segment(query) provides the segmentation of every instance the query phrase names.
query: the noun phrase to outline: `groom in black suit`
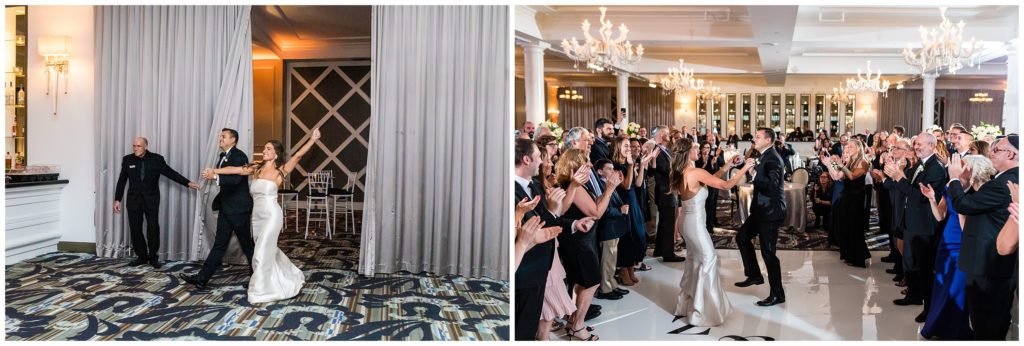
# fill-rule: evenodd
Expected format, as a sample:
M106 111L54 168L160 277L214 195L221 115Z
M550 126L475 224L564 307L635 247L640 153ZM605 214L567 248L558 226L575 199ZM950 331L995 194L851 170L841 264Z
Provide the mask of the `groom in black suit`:
M221 264L224 255L228 247L232 232L236 235L241 248L248 260L251 269L254 246L254 242L251 232L251 217L253 202L249 190L248 177L240 175L217 175L209 171L203 171L203 178L216 181L220 187L220 191L213 201L212 210L219 210L215 242L201 270L197 275L189 276L181 276L183 280L201 289L205 288L210 278ZM235 148L238 138L238 132L232 129L225 128L221 131L220 142L221 151L216 167L240 167L248 164L247 156L240 150Z
M959 264L959 269L968 275L965 289L966 307L976 340L1005 340L1011 320L1011 308L1017 286L1017 277L1018 252L1003 256L996 252L996 238L1009 216L1008 207L1011 201L1007 181L1018 182L1018 135L1010 135L994 143L988 156L999 173L991 180L971 194L965 194L961 181L971 179L972 172L962 167L959 156L952 156L949 168L950 180L948 188L953 207L957 212L966 216Z
M742 258L746 280L734 284L740 288L764 283L752 244L753 237L758 235L762 256L769 276L770 294L766 299L756 302L760 306L771 306L785 302L785 294L782 286L780 263L776 253L778 230L786 215L787 207L783 196L783 177L784 167L782 159L772 146L775 141L775 132L767 128L758 128L753 140L753 148L760 154L756 160L748 159L747 164L756 164L752 175L753 195L749 215L739 230L735 239Z
M121 200L124 195L126 182L128 183L127 200L126 208L128 212L130 234L132 245L132 249L138 257L135 261L131 262L130 266L138 266L148 262L155 268L160 268L161 264L158 258L158 251L160 246L159 223L159 213L160 197L159 182L161 174L178 183L193 189L197 189L199 185L190 181L168 166L166 162L162 156L148 151L148 140L143 137L137 137L133 142L133 153L123 157L120 175L116 185L113 208L115 213L120 213L122 208ZM143 237L143 216L146 220L146 235Z

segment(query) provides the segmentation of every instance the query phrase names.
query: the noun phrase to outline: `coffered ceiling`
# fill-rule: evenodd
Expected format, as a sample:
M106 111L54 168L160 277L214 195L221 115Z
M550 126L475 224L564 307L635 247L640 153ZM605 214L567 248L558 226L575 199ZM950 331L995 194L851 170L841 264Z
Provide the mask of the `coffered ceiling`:
M682 58L700 77L730 79L755 77L763 86L783 86L790 77L853 75L870 60L874 69L880 69L885 75L906 79L917 72L904 62L900 51L910 42L920 46L919 25L934 29L941 20L937 6L917 6L608 6L607 17L617 26L622 22L629 27L629 39L634 45L641 44L645 47L644 58L634 72L638 76L655 81ZM587 78L610 79L610 73L594 74L587 70L577 70L561 51L561 39L583 37L580 25L584 19L597 24L600 13L596 6L516 6L516 41L521 42L546 42L552 46L545 54L545 75L566 80ZM1006 64L1004 43L1018 37L1018 6L958 6L949 8L947 15L954 23L962 19L967 23L966 38L973 36L986 44L981 68L964 68L956 76L980 76L1005 79ZM522 50L517 47L517 76L522 76Z

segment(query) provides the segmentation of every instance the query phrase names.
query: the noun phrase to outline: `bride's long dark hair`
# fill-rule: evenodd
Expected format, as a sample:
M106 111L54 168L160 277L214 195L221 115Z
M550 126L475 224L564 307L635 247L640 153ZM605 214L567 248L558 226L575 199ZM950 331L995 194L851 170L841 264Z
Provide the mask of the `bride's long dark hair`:
M677 141L673 149L673 159L670 170L669 192L678 190L684 178L683 170L688 167L690 159L689 157L693 144L693 140L688 137Z

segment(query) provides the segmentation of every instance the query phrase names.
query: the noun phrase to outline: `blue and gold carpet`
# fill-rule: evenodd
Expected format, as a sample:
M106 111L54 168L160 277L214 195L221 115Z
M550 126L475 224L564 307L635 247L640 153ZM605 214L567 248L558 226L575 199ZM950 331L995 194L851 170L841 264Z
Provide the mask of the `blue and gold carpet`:
M178 278L179 273L194 273L200 268L198 263L168 262L159 270L149 266L131 267L126 259L101 258L83 253L51 253L5 267L5 340L388 340L509 340L509 285L507 281L407 273L381 274L368 278L357 274L359 247L359 235L336 235L334 239L305 239L293 231L285 231L278 245L306 275L306 284L298 297L273 303L249 304L246 295L248 268L244 266L225 266L211 280L211 287L198 292Z

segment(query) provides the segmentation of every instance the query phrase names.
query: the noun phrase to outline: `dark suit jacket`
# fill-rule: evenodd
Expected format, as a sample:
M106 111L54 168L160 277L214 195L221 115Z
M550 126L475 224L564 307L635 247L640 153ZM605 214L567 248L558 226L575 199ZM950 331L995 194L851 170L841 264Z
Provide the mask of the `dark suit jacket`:
M222 214L230 215L248 213L252 213L253 203L249 188L249 177L241 175L218 175L220 189L219 193L214 199L212 203L212 210L219 210ZM218 160L217 167L240 167L248 164L247 156L243 152L234 146L229 151L224 160Z
M966 273L979 276L1010 277L1016 272L1017 252L1006 256L998 255L995 246L996 238L1009 216L1007 208L1011 201L1006 181L1018 181L1018 167L1006 171L983 185L975 193L965 194L960 180L950 182L948 191L955 211L966 216L962 238L959 266L960 270Z
M843 151L841 142L835 142L830 150L829 154L831 155L835 155L842 156L842 151Z
M620 208L626 203L620 197L617 191L614 191L605 212L595 224L597 235L597 241L604 241L618 239L624 236L629 229L629 221L628 214L622 214ZM586 190L596 202L598 196L590 182L584 186ZM598 183L602 192L607 188L607 184L598 177Z
M750 208L750 215L758 221L783 221L786 215L787 209L784 197L783 174L783 161L773 147L769 147L758 159L760 163L752 170L756 173L752 182L753 188L753 199Z
M548 270L551 270L551 262L554 258L555 252L555 241L552 240L535 246L524 254L521 261L515 271L515 277L516 289L523 289L543 287L547 284L548 276ZM535 216L540 216L546 227L557 225L562 227L562 232L572 232L572 220L557 218L549 212L541 183L535 178L531 190L531 196L541 196L541 201L534 210L527 212L519 222L524 222ZM515 198L514 205L527 198L525 189L513 180L511 185L515 186Z
M671 169L671 160L666 152L672 152L666 149L661 152L656 159L656 168L651 170L655 180L655 185L654 189L655 195L655 202L658 206L669 207L677 207L675 195L668 193L672 190L669 184L669 176ZM660 147L656 150L662 150Z
M595 164L600 159L610 159L611 153L608 143L602 139L596 137L592 146L591 145L590 158L590 163Z
M125 184L128 183L128 193L125 208L129 210L143 209L148 210L158 210L160 201L159 178L163 175L184 186L188 186L189 180L168 166L161 155L149 151L141 158L131 154L124 156L122 160L121 171L116 186L114 201L121 201L124 193ZM143 166L145 167L145 179L141 177Z
M886 177L883 181L882 185L889 195L892 205L893 210L891 227L896 233L898 237L902 238L904 237L905 223L905 217L907 196L900 190L896 188L896 183L893 179ZM904 169L904 176L912 177L916 166L909 166Z
M931 211L930 203L926 197L920 192L919 183L929 184L938 196L943 196L948 179L946 170L938 160L937 156L933 155L927 161L910 168L905 178L895 182L893 186L906 198L903 227L906 244L904 248L904 263L909 265L907 270L930 269L933 263L917 263L914 254L915 250L921 250L934 252L937 238L942 232L944 224L936 221ZM914 173L923 165L923 170L914 177Z

